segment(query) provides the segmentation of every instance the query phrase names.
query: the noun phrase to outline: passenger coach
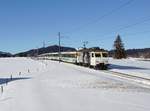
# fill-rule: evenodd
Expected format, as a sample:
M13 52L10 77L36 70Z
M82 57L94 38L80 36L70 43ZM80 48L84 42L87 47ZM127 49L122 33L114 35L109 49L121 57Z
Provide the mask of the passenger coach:
M108 61L108 52L104 50L96 48L97 49L93 48L89 48L91 49L82 49L77 51L71 52L61 52L60 56L59 53L48 53L39 55L39 58L43 58L53 60L59 60L65 62L72 63L85 66L91 67L99 69L107 69Z

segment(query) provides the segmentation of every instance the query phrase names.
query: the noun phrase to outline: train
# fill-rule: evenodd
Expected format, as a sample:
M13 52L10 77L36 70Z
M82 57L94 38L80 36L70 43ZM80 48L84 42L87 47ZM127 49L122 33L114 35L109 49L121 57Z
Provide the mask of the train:
M108 65L109 65L108 60L108 52L104 50L100 49L95 49L89 48L91 49L83 48L85 49L81 49L76 51L63 52L59 53L58 52L52 53L47 53L39 55L38 57L42 59L56 60L59 61L71 63L75 64L89 67L97 69L107 69Z

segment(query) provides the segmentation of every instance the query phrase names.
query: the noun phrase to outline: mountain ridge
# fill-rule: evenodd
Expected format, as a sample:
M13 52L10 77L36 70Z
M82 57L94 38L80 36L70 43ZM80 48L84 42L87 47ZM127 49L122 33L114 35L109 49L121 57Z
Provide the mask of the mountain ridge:
M44 47L36 49L32 49L24 52L19 52L21 53L14 54L14 56L24 57L31 56L36 56L40 54L48 53L57 52L59 51L59 46L57 45L51 45L53 46ZM60 49L61 52L73 51L77 51L75 50L77 49L70 47L61 46Z
M39 54L47 53L58 52L59 48L59 46L57 45L51 45L53 46L49 46L44 48L44 47L36 49L26 50L28 51L21 52L14 54L10 54L12 53L0 51L0 57L16 57L16 56L20 57L35 56ZM150 48L139 48L137 49L127 49L126 52L128 57L141 57L150 58ZM76 51L76 49L71 47L69 47L61 46L61 52L74 51ZM109 50L111 51L108 51L110 56L113 57L113 50Z

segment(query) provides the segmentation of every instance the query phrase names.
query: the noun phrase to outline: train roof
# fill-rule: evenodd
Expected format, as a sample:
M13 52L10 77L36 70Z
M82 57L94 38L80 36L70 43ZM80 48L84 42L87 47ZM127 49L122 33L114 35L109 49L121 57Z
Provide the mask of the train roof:
M87 52L109 52L106 50L102 49L98 47L93 47L91 48L86 48L78 50L80 52L84 52L82 51Z
M68 52L61 52L61 54L76 54L76 51L70 51L72 52L66 51ZM59 54L59 52L54 52L50 53L46 53L40 55L44 55L55 54Z
M73 51L61 52L61 54L76 54L78 52L109 52L106 50L102 49L98 47L94 47L90 48L84 48L77 51ZM42 56L52 54L58 54L60 52L50 52L52 53L47 53L41 54L38 56Z

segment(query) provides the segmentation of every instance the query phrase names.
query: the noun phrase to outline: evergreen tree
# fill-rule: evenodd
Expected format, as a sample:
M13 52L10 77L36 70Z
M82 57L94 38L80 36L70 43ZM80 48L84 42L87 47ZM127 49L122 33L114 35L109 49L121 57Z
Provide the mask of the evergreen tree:
M114 58L119 59L126 58L126 54L125 50L124 45L122 42L120 35L119 34L114 42Z

